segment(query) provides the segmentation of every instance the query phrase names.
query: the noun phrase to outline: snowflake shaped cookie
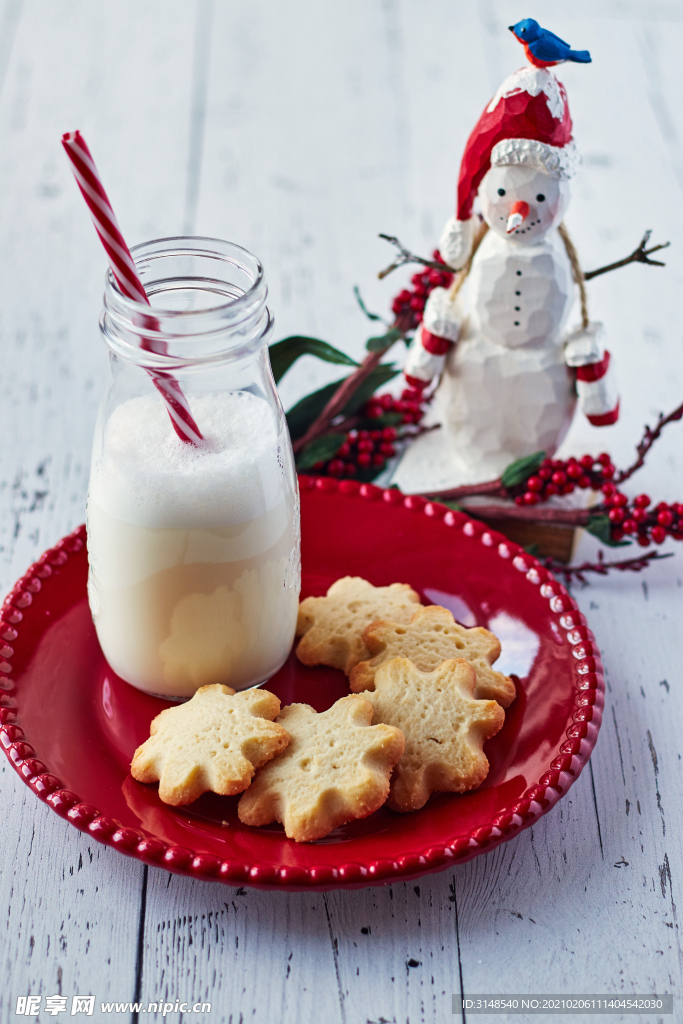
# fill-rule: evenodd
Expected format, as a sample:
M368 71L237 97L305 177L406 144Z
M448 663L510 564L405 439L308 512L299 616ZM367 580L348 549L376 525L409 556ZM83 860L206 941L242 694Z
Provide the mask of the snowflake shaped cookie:
M504 723L505 713L497 702L474 700L475 671L467 661L454 659L444 662L432 673L420 673L408 659L396 658L380 667L375 677L375 690L363 695L373 705L375 721L391 725L401 730L405 737L405 751L395 768L388 803L392 809L402 812L417 810L425 804L432 792L445 791L460 793L473 789L482 783L488 773L489 763L482 749L484 741L496 734Z
M278 719L291 737L291 743L285 751L259 771L252 785L239 800L238 813L243 824L260 826L277 820L283 824L287 836L300 842L320 839L340 825L351 820L366 817L380 807L388 797L390 772L404 750L404 738L399 729L385 724L371 725L373 709L363 697L352 695L339 699L328 711L319 714L306 704L292 704L284 709Z
M165 803L177 806L190 803L208 790L224 796L243 792L249 785L256 769L282 751L290 741L286 729L272 721L280 712L280 700L268 691L254 689L238 693L221 683L201 687L187 703L164 710L151 723L150 738L136 750L131 766L131 775L138 781L148 783L159 781L159 797Z
M397 583L384 587L375 587L360 577L345 577L336 581L329 589L325 597L309 597L300 604L296 634L303 637L296 650L298 659L308 666L322 664L343 670L347 675L358 662L368 658L370 653L363 641L363 630L377 619L390 619L407 624L420 602L419 595L407 585Z
M422 672L432 672L443 662L453 658L466 660L473 666L476 676L474 695L476 699L496 700L505 709L515 698L515 684L510 678L492 668L501 651L500 643L493 633L482 627L466 628L455 622L450 611L439 606L429 606L415 611L409 623L394 621L379 621L371 623L363 632L363 640L373 657L354 666L350 675L350 688L354 693L374 689L375 674L379 667L395 657L407 658Z

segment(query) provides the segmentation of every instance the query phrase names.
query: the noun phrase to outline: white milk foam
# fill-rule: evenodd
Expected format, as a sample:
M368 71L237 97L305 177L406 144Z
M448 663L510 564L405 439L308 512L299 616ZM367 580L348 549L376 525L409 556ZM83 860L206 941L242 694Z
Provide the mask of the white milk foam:
M94 453L88 502L89 600L100 643L111 666L123 678L144 691L175 697L190 697L199 686L222 681L237 690L265 680L280 667L292 645L298 605L299 573L298 512L280 454L287 442L277 436L273 414L267 402L245 392L194 398L191 409L207 442L199 451L177 439L161 401L155 395L128 400L114 411L105 427L102 450Z
M173 430L163 402L155 394L128 400L117 407L107 422L102 455L93 462L89 493L112 515L130 523L156 527L219 526L246 521L269 510L281 498L282 470L278 472L277 455L278 440L272 411L266 401L247 392L194 397L190 405L206 441L201 450L181 441Z

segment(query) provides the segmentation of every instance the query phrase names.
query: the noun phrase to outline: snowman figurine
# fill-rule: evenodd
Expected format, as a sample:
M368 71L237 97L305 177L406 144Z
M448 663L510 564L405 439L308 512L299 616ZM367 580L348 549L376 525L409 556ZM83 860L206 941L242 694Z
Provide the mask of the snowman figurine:
M450 268L459 272L451 289L437 288L429 296L422 323L411 345L404 372L410 385L423 390L438 379L430 419L440 427L420 435L407 449L393 478L404 493L433 493L497 478L512 461L543 449L550 457L566 435L577 403L593 425L613 424L618 416L618 401L609 371L609 354L603 349L601 324L589 324L583 301L583 326L567 336L566 327L581 275L573 246L561 223L570 199L570 182L579 164L565 89L548 68L531 66L518 70L506 80L486 108L466 145L459 178L456 216L446 224L439 250ZM467 279L468 309L463 305L461 285ZM484 223L472 210L477 195Z

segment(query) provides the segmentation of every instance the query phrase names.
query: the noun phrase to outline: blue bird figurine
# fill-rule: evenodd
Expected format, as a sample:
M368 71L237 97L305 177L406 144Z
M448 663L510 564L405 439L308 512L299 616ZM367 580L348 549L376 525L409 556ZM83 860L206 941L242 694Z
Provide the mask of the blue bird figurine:
M588 51L573 51L568 44L551 32L543 28L534 19L526 18L508 28L524 47L527 58L533 66L540 68L552 67L567 61L582 63L591 63L591 57Z

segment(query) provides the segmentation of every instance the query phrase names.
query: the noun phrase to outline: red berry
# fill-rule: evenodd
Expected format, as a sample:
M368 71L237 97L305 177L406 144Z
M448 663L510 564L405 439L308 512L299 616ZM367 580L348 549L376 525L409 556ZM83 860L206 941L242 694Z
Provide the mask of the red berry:
M615 468L613 464L609 463L609 464L603 466L601 472L603 478L610 479L614 476Z
M422 283L422 271L416 273L411 276L411 282L414 286Z
M424 309L424 300L416 296L410 300L409 305L411 309L417 312L422 312Z
M390 442L395 440L397 436L396 428L392 427L387 427L382 430L382 436L383 440Z
M659 502L655 507L655 510L657 513L668 510L669 507L667 503L662 501L663 502Z
M602 485L601 490L605 496L610 497L616 493L617 489L613 483L606 483Z
M591 486L590 478L586 475L581 475L577 481L580 488L585 489Z
M660 525L654 525L651 530L651 536L655 543L660 544L665 540L666 536L666 531L664 527Z
M614 541L619 541L623 538L624 534L623 528L616 527L611 530L611 536Z
M545 489L545 493L548 497L559 494L559 488L553 483L548 483Z
M372 456L367 452L363 451L358 455L357 459L358 465L362 467L366 467L370 465L372 460Z
M608 466L611 462L611 458L608 453L603 452L598 455L597 460L600 463L604 466Z
M395 455L395 449L393 445L389 442L382 442L379 447L379 451L384 455L388 457Z
M634 508L631 513L631 517L635 521L640 524L645 522L648 517L647 511L641 508Z
M428 273L429 283L434 286L439 286L441 283L442 276L441 272L435 269L431 269Z
M539 476L531 476L527 481L527 488L529 491L538 492L542 491L544 486L543 481Z
M380 417L383 413L383 409L381 405L373 402L368 404L366 408L366 414L368 418L372 419Z
M571 493L575 490L575 486L573 482L569 482L564 484L561 489L561 493L565 495Z
M651 498L646 494L639 494L634 500L634 505L639 508L646 508L650 504Z
M368 438L363 440L359 440L357 448L359 452L373 452L375 447L374 442Z
M392 395L386 394L377 398L378 403L386 410L391 409L394 400Z
M615 492L617 493L613 493L610 499L610 504L615 507L623 507L628 504L628 500L627 496L620 492Z
M552 475L552 469L548 466L541 466L538 472L539 477L544 480L549 480Z
M342 458L346 458L350 454L351 450L351 446L348 442L344 442L341 446L338 451L338 456Z
M341 476L344 471L344 462L340 459L334 459L329 462L328 467L328 473L333 476Z
M624 533L631 534L637 532L637 523L633 519L629 518L622 523L622 529Z
M515 500L515 504L519 505L523 505L524 503L524 499L522 495L517 495L514 500Z
M650 540L647 534L639 534L637 538L638 545L645 547L650 545Z
M317 462L313 464L312 468L315 470L319 470L323 468L325 462L321 461L317 461Z
M592 469L594 464L594 460L593 456L589 455L583 455L579 463L586 469Z
M674 516L670 509L667 509L660 511L657 517L657 523L664 527L669 527L673 524L674 520Z
M382 430L370 430L370 436L373 441L381 440L382 436Z
M351 462L347 462L345 465L345 475L350 476L355 476L357 471L355 464Z
M524 504L531 505L536 505L539 501L539 495L531 491L526 491L523 497Z
M619 524L623 522L625 518L625 511L621 508L613 508L609 511L608 516L610 521L615 524Z
M550 459L548 458L544 458L541 463L541 467L550 467L552 463Z
M557 485L560 486L565 484L567 479L565 472L561 470L558 470L552 474L552 482Z
M566 472L567 472L567 476L571 479L578 480L582 476L582 472L581 468L577 462L573 462L568 465Z

